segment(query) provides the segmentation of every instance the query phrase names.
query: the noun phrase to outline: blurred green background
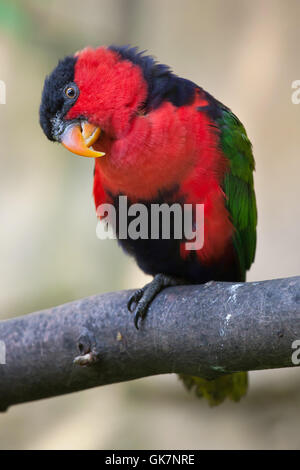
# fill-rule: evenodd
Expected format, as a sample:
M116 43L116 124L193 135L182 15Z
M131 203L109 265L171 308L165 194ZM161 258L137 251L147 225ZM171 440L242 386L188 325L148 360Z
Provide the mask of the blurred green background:
M257 167L255 179L259 215L257 256L247 280L259 280L299 274L300 174L300 105L291 104L291 82L300 78L299 31L300 0L84 0L32 0L8 1L0 0L0 79L5 81L7 89L6 104L0 106L0 286L0 319L24 314L93 294L143 285L146 278L113 241L99 241L96 237L96 218L91 194L93 162L72 156L68 151L46 140L38 124L38 110L44 78L62 57L88 45L132 44L148 50L177 73L201 85L235 112L245 125L253 144ZM228 403L213 409L185 392L175 376L162 376L99 388L71 395L13 407L0 417L0 449L87 449L184 448L188 449L241 448L300 448L300 378L299 369L251 372L249 395L239 404Z

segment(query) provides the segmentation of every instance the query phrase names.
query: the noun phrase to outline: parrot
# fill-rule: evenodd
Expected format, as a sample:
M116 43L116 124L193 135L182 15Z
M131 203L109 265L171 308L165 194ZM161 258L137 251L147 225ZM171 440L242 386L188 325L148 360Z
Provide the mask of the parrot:
M189 204L194 208L198 203L204 206L203 245L197 250L187 250L184 235L180 238L163 238L160 233L157 239L121 237L117 226L116 237L123 250L134 258L140 268L147 274L153 276L153 280L133 293L127 305L129 312L133 313L135 327L140 327L154 298L165 288L182 284L204 284L211 281L243 282L255 256L257 211L253 175L255 168L252 146L242 123L232 111L197 84L174 73L171 68L158 62L154 57L136 47L111 45L85 48L60 60L52 72L45 78L39 112L40 126L49 140L60 143L74 154L95 159L93 193L96 208L103 204L112 204L118 214L119 196L126 196L130 204L142 203L149 207L153 204ZM222 403L226 398L237 401L246 394L248 386L248 373L242 370L210 379L182 374L178 375L188 390L194 390L197 396L206 398L211 406ZM195 232L200 228L194 223Z

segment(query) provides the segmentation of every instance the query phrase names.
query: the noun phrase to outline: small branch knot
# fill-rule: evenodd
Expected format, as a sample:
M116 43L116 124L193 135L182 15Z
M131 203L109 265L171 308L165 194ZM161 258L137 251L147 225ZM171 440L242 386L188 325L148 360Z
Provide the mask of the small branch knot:
M80 354L74 358L73 363L80 366L87 366L99 361L99 354L96 349L96 341L94 336L87 328L83 328L83 330L79 337L77 341L77 347Z

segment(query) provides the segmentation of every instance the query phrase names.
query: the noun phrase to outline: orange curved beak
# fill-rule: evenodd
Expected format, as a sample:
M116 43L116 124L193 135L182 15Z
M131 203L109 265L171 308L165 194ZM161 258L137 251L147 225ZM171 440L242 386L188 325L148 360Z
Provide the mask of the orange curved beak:
M85 122L69 124L62 135L61 142L63 146L73 153L82 156L95 158L100 157L105 155L105 153L97 151L92 148L93 143L95 143L99 137L102 130L98 127L85 121Z

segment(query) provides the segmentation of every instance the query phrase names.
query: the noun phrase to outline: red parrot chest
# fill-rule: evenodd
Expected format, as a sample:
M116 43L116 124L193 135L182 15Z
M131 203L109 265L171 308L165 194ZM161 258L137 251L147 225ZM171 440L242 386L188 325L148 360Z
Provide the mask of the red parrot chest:
M227 210L225 197L221 183L229 163L220 150L218 134L206 114L199 112L199 104L205 104L197 99L193 105L179 108L175 108L171 103L167 103L148 116L142 116L135 120L129 133L121 139L114 140L104 134L94 147L106 153L106 157L96 159L94 186L94 195L96 206L104 202L112 202L118 211L118 195L127 195L129 204L142 203L149 207L154 204L204 204L204 246L194 253L185 253L183 240L118 240L124 249L134 256L142 269L148 273L153 274L169 270L171 275L183 271L186 277L197 282L211 279L211 270L219 272L218 277L222 278L222 266L228 258L233 259L234 255L232 244L233 227ZM228 265L224 272L229 273Z

